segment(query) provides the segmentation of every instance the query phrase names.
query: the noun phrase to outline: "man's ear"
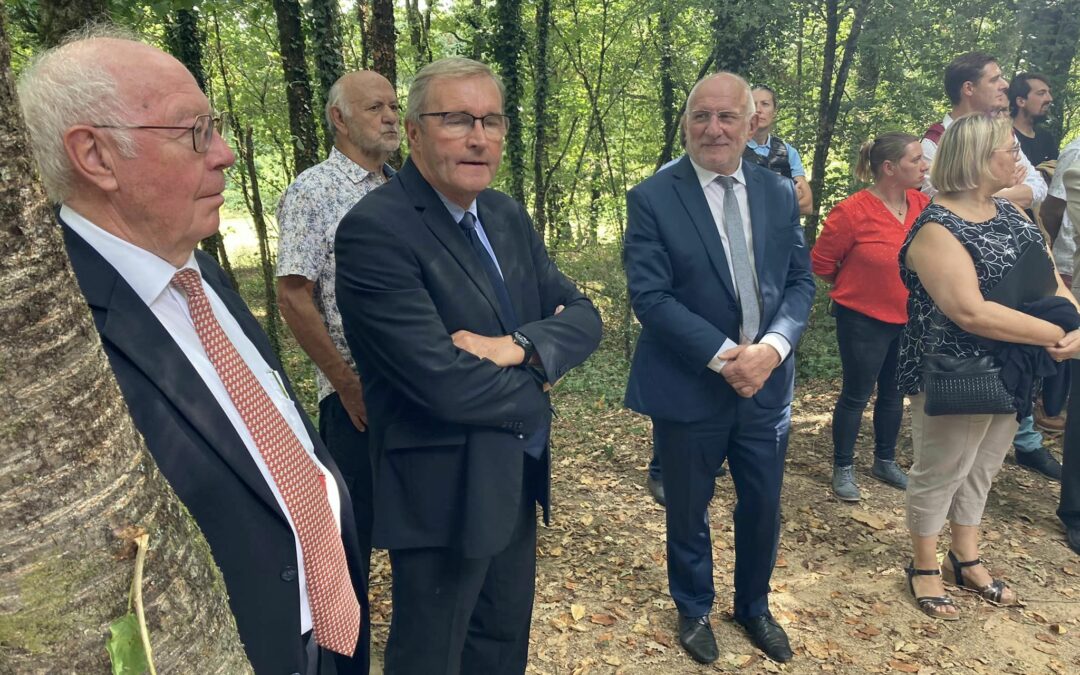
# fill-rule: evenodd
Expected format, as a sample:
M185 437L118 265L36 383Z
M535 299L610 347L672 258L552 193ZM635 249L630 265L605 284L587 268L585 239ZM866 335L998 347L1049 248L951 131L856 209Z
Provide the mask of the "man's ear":
M412 121L414 120L405 119L405 125L406 137L409 143L410 153L416 145L420 132L419 123Z
M106 192L115 191L118 187L118 181L115 172L116 161L119 157L115 146L104 142L104 135L100 130L84 125L69 128L64 136L64 147L74 174L81 180L91 184Z
M344 119L344 116L340 108L336 106L332 106L330 109L330 114L335 130L335 137L343 136L347 138L348 136L348 129Z

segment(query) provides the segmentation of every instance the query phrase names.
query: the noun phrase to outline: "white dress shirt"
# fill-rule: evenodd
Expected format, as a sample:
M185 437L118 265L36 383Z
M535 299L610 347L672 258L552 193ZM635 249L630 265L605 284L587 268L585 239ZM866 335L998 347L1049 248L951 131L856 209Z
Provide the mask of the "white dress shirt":
M734 284L735 275L729 241L724 222L723 206L724 188L715 181L720 174L699 166L691 159L691 163L697 175L723 246L730 276ZM740 212L749 261L750 268L756 270L753 243L753 235L745 179L741 163L738 169L731 176L734 180L733 191ZM782 362L790 352L792 346L782 334L768 331L761 339L759 343L771 345L777 352ZM720 372L727 362L718 356L724 352L737 346L731 338L727 338L707 365L713 371ZM740 330L740 344L747 344L753 342L754 336L742 335ZM754 279L754 291L760 297L756 273Z
M273 494L283 513L289 513L280 491L255 443L204 348L190 316L186 297L170 283L177 270L171 263L96 226L65 204L60 211L60 218L112 265L161 323L194 368L234 427ZM269 366L214 290L202 279L203 287L215 317L232 344L276 406L319 470L326 476L330 474L314 454L312 441L294 403L285 390L281 376ZM305 633L312 628L302 551L291 517L289 523L295 539L300 599L300 632ZM341 499L335 480L326 480L327 497L339 532ZM182 267L200 271L193 253Z
M1025 168L1025 177L1023 183L1032 189L1032 208L1044 200L1047 194L1047 184L1040 174L1034 167L1021 150L1018 162ZM922 148L924 160L930 165L932 165L939 143L923 137L920 143ZM937 194L937 190L930 181L930 173L928 170L921 190L931 198ZM950 114L946 114L942 122L943 127L947 129L954 121Z

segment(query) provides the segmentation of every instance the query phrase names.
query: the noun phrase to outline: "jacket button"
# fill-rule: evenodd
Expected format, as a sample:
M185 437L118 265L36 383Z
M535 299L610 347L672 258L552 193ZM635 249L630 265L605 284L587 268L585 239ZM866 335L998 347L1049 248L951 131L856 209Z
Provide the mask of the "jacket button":
M524 436L526 435L518 433L520 434L517 434L517 438L520 440L522 440L526 437Z
M297 580L298 573L295 567L290 565L284 567L280 575L281 580L287 582L291 582Z

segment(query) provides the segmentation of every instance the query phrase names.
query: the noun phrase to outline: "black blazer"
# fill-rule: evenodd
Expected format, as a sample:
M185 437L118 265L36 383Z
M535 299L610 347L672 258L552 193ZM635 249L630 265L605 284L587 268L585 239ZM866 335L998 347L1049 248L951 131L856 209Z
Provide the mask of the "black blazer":
M550 423L549 397L541 390L542 379L525 367L501 368L454 347L450 335L461 328L486 336L507 335L513 328L501 313L489 280L464 235L434 191L410 159L390 182L369 193L343 219L336 238L337 296L347 339L361 373L371 429L371 449L374 465L374 544L381 548L452 547L471 557L489 556L507 546L523 491L526 436ZM602 322L591 302L554 266L524 209L507 195L487 189L477 199L478 216L497 256L522 331L533 343L552 383L586 359L599 343ZM539 501L548 517L549 464L547 451L540 462L531 459L525 497ZM566 308L554 317L559 304Z
M90 308L107 356L133 418L159 468L200 527L223 574L231 606L248 658L257 673L299 673L304 662L300 630L299 591L294 537L286 519L249 452L215 399L170 335L117 271L73 230L63 226L64 241L76 276ZM352 659L338 658L339 673L368 673L367 598L360 571L360 555L349 495L335 464L305 414L300 410L319 458L337 481L342 501L341 517L345 550L356 592L362 606L363 628L356 654ZM265 335L239 295L232 290L221 268L206 253L195 251L204 278L218 294L267 363L281 375L291 397L296 397Z

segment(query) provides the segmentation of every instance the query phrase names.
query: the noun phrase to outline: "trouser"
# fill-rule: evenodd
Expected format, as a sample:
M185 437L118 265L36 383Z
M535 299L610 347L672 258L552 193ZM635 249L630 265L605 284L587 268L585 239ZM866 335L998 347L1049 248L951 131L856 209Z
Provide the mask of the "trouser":
M1075 386L1070 394L1064 442L1060 501L1057 514L1066 527L1072 529L1080 528L1080 393ZM1072 382L1080 384L1080 363L1076 360L1069 360Z
M359 431L352 421L340 400L339 395L335 392L322 399L319 404L319 434L336 463L349 491L355 518L360 548L364 587L368 587L371 551L373 506L372 467L368 446L368 433Z
M1017 428L1017 422L1013 413L993 415L953 415L927 416L923 411L925 394L911 396L912 443L914 460L908 475L906 498L908 527L915 536L937 536L947 520L959 525L974 526L980 523L992 480L999 470Z
M305 659L304 675L337 675L337 671L334 654L318 645L315 640L313 631L309 631L301 636L304 645Z
M518 523L507 547L496 555L482 558L466 558L454 549L445 548L389 550L393 579L392 593L393 611L385 658L385 675L519 675L525 672L535 583L536 518L534 501L523 491Z
M843 374L842 388L834 410L832 427L835 466L849 466L853 464L855 446L865 408L876 384L877 394L873 415L875 446L874 457L884 460L894 460L897 439L902 418L903 398L897 386L897 362L899 339L904 325L886 323L837 304L837 336Z
M739 398L732 412L719 418L687 423L653 419L655 445L661 455L666 506L668 570L670 593L681 615L695 617L710 613L715 596L712 569L712 551L707 508L715 490L715 474L726 457L736 492L736 504L733 515L735 539L734 607L736 619L744 620L767 613L769 585L776 557L780 522L780 496L790 423L790 407L764 408L751 399Z
M1034 426L1033 416L1029 415L1020 422L1016 433L1012 442L1017 452L1021 453L1032 452L1038 450L1043 447L1043 436Z

